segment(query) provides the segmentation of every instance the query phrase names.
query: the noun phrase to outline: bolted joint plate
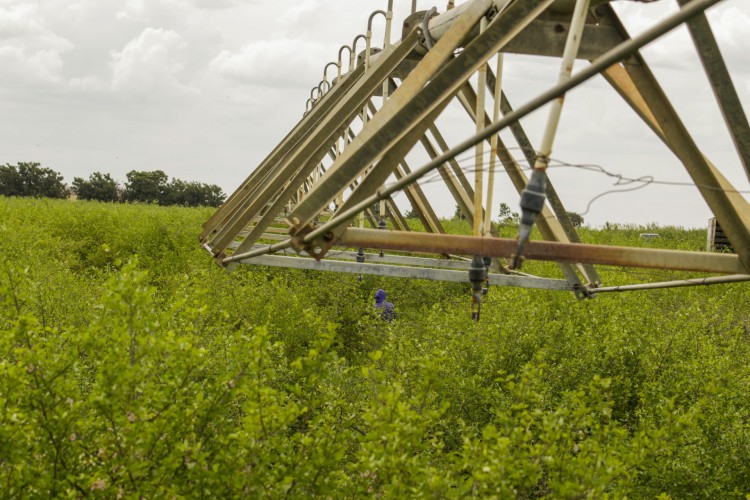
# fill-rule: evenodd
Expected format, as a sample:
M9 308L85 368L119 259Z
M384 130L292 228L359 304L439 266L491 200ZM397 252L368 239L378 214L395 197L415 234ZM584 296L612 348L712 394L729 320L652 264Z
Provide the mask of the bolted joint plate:
M287 221L290 225L289 233L291 237L291 245L298 253L305 252L314 258L319 261L325 257L335 236L333 232L328 232L312 241L306 242L305 237L316 228L313 222L303 227L298 227L299 221L295 220L291 221Z

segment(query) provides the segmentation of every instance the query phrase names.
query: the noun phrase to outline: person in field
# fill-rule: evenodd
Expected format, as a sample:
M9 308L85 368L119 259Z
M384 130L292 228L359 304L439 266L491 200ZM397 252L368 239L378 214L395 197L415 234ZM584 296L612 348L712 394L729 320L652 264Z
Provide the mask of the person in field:
M389 322L393 321L395 319L396 315L395 309L393 303L386 301L386 292L382 289L378 289L375 295L375 308L380 314L381 318Z

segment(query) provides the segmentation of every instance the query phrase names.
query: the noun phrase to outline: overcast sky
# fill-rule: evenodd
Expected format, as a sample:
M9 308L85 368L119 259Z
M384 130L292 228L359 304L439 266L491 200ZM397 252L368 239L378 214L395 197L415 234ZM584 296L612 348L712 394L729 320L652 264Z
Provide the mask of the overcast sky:
M123 183L128 170L164 170L170 177L219 184L229 195L301 117L311 87L321 81L324 64L336 59L339 47L365 31L368 14L387 5L385 0L0 0L0 164L34 160L62 173L68 183L97 171L107 172ZM599 80L569 94L553 158L573 164L596 164L629 178L650 175L661 181L689 181L682 168L606 84ZM750 188L685 30L655 43L644 52L702 149L742 191ZM703 226L710 214L694 187L650 186L634 193L613 194L595 201L585 219L598 226L606 221ZM746 110L750 104L750 1L726 0L708 13ZM546 58L510 58L506 58L506 91L516 106L555 83L560 61ZM593 196L612 188L613 178L576 169L556 168L550 172L569 210L583 212ZM633 34L675 10L675 0L662 0L650 4L613 2ZM449 110L440 122L454 141L467 137L473 128L457 110ZM523 122L536 145L546 115L542 110ZM517 206L517 195L502 176L498 181L496 199ZM396 0L394 41L400 33L400 25L411 6L411 0ZM445 8L445 2L418 1L418 9ZM453 202L437 202L440 215L452 214ZM382 41L383 23L379 17L375 24L375 37ZM414 156L411 167L418 167L421 156ZM408 207L403 195L397 201Z

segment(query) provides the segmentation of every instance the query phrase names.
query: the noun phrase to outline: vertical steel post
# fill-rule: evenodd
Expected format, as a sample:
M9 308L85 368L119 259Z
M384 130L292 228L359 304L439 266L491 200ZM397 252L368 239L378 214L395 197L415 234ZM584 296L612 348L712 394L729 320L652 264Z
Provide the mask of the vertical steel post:
M393 0L388 0L388 6L386 12L386 22L384 42L384 48L390 47L391 43L392 22L393 16Z
M475 148L475 166L474 203L473 232L474 236L481 236L483 233L483 217L482 213L483 205L484 171L484 141L480 141ZM479 133L484 127L486 87L487 69L487 64L485 61L480 67L477 73L478 81L478 92L476 106L476 118L475 122L476 132ZM487 20L484 16L480 22L480 34L485 32L487 25Z
M494 133L490 140L490 155L488 181L487 198L483 236L490 234L493 202L493 198L495 179L495 173L497 161L497 157L498 135ZM502 79L504 56L502 53L497 53L496 76L494 88L493 111L492 119L493 123L499 120L502 89ZM486 71L485 73L485 81L486 79Z
M388 8L386 14L386 26L384 40L384 48L388 48L391 43L391 27L393 15L393 0L388 0ZM382 91L382 105L384 106L389 96L390 78L386 78L383 82ZM381 203L379 207L380 209L380 218L379 227L383 229L387 227L385 221L387 213L385 203Z

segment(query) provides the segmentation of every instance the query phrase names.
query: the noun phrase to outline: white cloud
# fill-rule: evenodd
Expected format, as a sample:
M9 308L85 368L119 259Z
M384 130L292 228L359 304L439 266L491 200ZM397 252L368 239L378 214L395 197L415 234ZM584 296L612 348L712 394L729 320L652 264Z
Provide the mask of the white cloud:
M61 81L60 72L62 65L62 61L58 53L50 51L39 51L28 53L21 47L6 46L0 47L0 67L5 75L3 80L7 83L15 82L26 83L56 83Z
M61 72L63 65L62 54L74 48L71 42L56 34L46 27L40 17L36 5L0 6L0 65L3 69L4 81L8 84L19 82L26 84L45 84L62 82Z
M106 87L103 81L99 78L95 76L86 76L84 77L73 78L69 81L69 85L71 89L87 92L96 91L103 91Z
M723 55L732 69L736 69L737 71L748 72L747 57L747 31L750 24L750 14L746 11L741 11L736 5L730 5L723 9L709 13L708 17Z
M318 0L311 0L293 5L283 11L281 18L284 25L288 25L293 29L298 29L307 24L318 25L322 24L316 22L322 15L322 13L326 11L322 9Z
M222 51L211 63L211 69L223 77L247 85L275 88L289 88L310 87L322 79L322 68L325 60L335 53L327 44L305 42L298 40L280 39L276 40L254 42L245 46L237 53Z
M121 21L146 23L154 25L163 26L167 23L171 25L180 25L184 24L187 18L194 14L195 8L189 0L126 0L125 5L115 13L115 18Z
M191 3L197 7L203 9L220 9L231 8L243 5L249 5L256 4L258 0L191 0Z
M112 74L111 89L117 92L141 94L162 93L190 93L194 91L181 83L179 77L184 67L183 52L187 44L181 35L173 31L161 29L147 28L138 37L131 41L120 51L111 53L111 62Z
M737 71L749 71L745 62L747 58L746 37L747 27L750 23L750 16L747 11L739 8L740 2L725 2L706 12L714 35L728 64ZM687 28L683 26L667 34L646 47L643 51L652 65L659 67L689 71L694 69L697 58L695 46ZM659 20L677 12L676 2L656 2L646 5L629 2L614 2L613 5L620 14L632 36L639 34Z
M116 19L127 21L136 20L147 20L147 6L145 0L127 0L123 9L116 13Z

